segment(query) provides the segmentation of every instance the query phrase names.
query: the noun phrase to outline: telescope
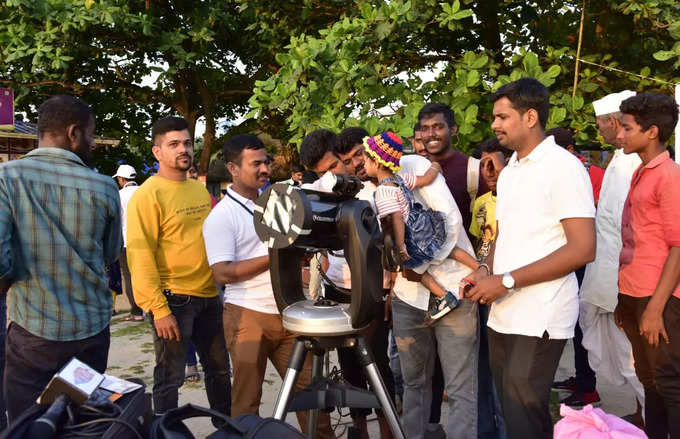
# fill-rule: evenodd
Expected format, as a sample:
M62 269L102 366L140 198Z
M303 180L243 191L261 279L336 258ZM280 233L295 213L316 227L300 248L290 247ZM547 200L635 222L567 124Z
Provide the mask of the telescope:
M328 180L327 186L332 192L323 192L295 187L282 183L271 185L258 198L254 212L254 222L257 235L269 248L271 281L278 309L282 314L284 327L299 334L315 336L345 335L367 326L371 322L375 303L382 300L383 272L381 262L381 234L375 212L368 202L354 198L362 186L355 176L326 174L322 179ZM350 268L351 274L351 303L339 305L330 301L315 302L307 300L303 292L301 265L304 254L321 250L334 251L342 250Z
M319 409L330 410L336 407L352 407L381 408L395 438L401 439L405 437L394 408L367 344L359 332L373 321L376 304L382 300L383 275L381 234L375 212L369 202L354 198L363 185L355 176L326 174L310 188L300 188L281 183L274 184L265 189L256 202L253 218L257 235L269 248L271 282L277 306L281 314L283 327L297 335L273 414L274 419L285 420L287 411L312 410L308 418L307 433L312 439L315 435ZM351 272L350 304L340 303L327 299L308 300L304 295L302 280L302 261L306 253L331 252L342 250ZM349 347L353 349L374 392L352 388L323 376L322 363L327 351L338 347ZM312 385L293 397L293 388L304 363L307 351L312 352Z

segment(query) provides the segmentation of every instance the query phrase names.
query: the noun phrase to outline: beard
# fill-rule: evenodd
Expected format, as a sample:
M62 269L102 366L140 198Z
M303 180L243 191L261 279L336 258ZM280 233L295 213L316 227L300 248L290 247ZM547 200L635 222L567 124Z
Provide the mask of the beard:
M181 155L175 158L175 168L182 171L187 171L191 166L193 162L192 157L191 157L187 155ZM182 159L186 159L186 163L184 160Z
M76 151L74 151L88 167L91 166L93 159L93 149L91 145L86 140L81 140L77 147Z

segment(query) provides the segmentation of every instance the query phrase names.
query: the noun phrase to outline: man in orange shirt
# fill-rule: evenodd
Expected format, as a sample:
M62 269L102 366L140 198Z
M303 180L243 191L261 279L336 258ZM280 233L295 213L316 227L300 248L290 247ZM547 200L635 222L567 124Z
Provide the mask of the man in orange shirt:
M665 145L678 121L678 105L672 98L658 94L640 93L623 101L619 107L623 115L617 137L626 154L637 153L643 162L635 172L623 213L621 230L623 245L620 256L618 304L614 312L617 325L623 328L632 345L636 373L645 390L645 430L650 439L680 439L680 286L680 195L680 167L671 160Z

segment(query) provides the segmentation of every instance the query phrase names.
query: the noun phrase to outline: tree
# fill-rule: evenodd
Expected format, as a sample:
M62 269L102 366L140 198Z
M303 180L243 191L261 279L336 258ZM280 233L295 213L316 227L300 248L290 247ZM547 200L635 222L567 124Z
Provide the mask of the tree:
M328 27L314 34L293 35L286 52L276 55L281 69L265 80L256 82L254 93L250 100L251 114L266 123L271 114L285 118L290 140L297 143L310 130L320 127L338 130L346 126L361 124L371 133L390 128L403 136L411 136L418 109L427 101L440 101L452 105L459 125L459 147L467 151L489 134L491 105L486 96L501 85L524 76L536 77L551 89L552 110L548 126L569 125L575 130L580 143L588 143L598 136L591 107L584 104L607 93L625 88L667 90L669 86L605 69L613 67L671 81L679 81L673 67L655 60L651 55L673 45L679 14L675 2L631 0L623 2L597 0L587 1L582 58L606 67L581 66L577 90L572 98L572 88L581 1L456 1L441 4L435 1L357 1L356 7L347 11ZM422 81L423 73L438 72L431 80Z
M237 59L247 59L252 50L250 42L240 37L243 26L236 2L220 1L162 1L130 2L119 0L9 0L0 7L0 45L3 51L0 66L0 84L17 89L19 107L31 112L31 105L44 96L64 91L81 96L95 105L99 121L125 117L115 128L122 132L131 129L143 128L148 133L148 117L175 111L187 119L193 133L197 119L204 117L206 126L199 168L206 172L216 133L216 121L221 118L234 118L245 110L258 66L247 64L236 66ZM134 119L141 115L145 120L144 126L139 126ZM148 84L148 78L157 76L155 82Z
M18 108L33 118L35 107L46 95L66 92L80 96L95 106L99 133L123 139L120 147L100 156L102 172L116 169L115 156L147 166L152 163L148 139L151 121L175 111L188 119L193 129L200 118L207 125L203 140L197 143L200 172L205 173L218 148L216 121L233 120L250 109L256 117L227 132L261 131L286 144L299 141L307 131L321 126L336 129L359 122L372 131L389 128L408 135L418 109L426 101L441 100L453 106L461 126L460 147L465 150L489 134L489 90L523 75L537 76L551 87L554 108L550 124L568 124L577 131L581 144L597 136L591 110L584 104L613 90L625 88L668 90L666 85L582 64L576 97L571 98L580 11L584 0L461 0L441 2L437 0L193 0L146 0L140 3L121 0L7 0L0 4L0 85L16 89ZM582 57L591 62L677 82L678 51L679 7L674 0L587 0ZM434 77L423 78L423 72L434 72Z

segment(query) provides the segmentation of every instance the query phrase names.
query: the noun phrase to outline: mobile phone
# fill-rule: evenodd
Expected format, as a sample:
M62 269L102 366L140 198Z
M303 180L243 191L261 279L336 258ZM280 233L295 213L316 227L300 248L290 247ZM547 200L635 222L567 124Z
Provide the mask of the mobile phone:
M462 294L463 298L468 296L469 291L473 288L472 287L476 285L477 284L473 281L465 280L463 281L465 284L462 289Z

